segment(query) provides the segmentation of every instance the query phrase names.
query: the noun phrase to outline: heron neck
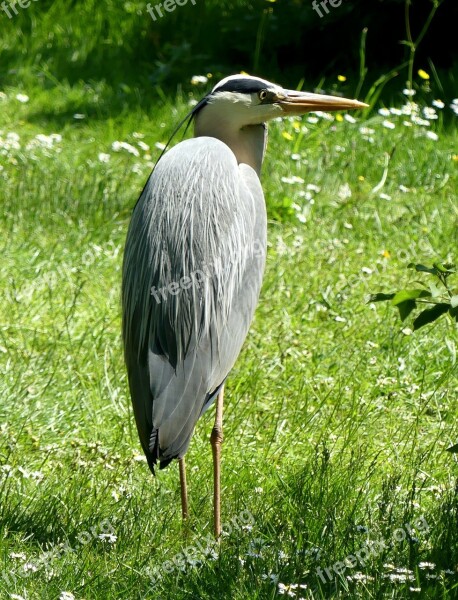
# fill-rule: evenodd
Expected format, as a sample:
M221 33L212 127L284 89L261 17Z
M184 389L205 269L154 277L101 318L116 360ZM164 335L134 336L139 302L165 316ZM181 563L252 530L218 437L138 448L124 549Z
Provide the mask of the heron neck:
M232 150L237 160L238 164L246 164L252 167L260 177L261 169L267 141L267 124L262 124L250 125L237 129L232 127L226 122L207 124L196 118L195 129L195 137L207 136L216 138L223 142Z

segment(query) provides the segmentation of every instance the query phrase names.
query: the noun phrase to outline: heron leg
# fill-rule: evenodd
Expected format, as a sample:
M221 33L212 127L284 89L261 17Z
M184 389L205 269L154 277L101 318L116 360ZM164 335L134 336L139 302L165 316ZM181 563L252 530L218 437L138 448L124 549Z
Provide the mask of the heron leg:
M216 402L216 414L214 426L212 430L210 441L212 446L214 477L214 533L217 540L221 534L221 520L220 501L221 497L220 490L220 473L221 447L223 440L223 431L222 427L223 415L223 408L224 386L222 386L218 394Z
M186 471L185 458L183 457L179 459L180 488L181 492L182 518L186 520L188 516L188 499L187 490Z

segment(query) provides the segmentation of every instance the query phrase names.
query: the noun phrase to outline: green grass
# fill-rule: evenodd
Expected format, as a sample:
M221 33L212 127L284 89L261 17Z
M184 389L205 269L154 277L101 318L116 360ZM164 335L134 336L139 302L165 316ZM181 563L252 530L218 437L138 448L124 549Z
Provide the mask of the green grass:
M65 590L79 599L149 598L194 599L335 598L458 598L457 458L444 450L457 441L457 326L446 319L411 336L390 306L366 304L368 293L394 289L414 275L404 269L411 260L426 262L457 259L456 149L458 137L449 108L432 126L439 140L428 139L425 126L403 126L406 116L358 116L358 122L334 121L272 123L263 180L269 214L269 252L263 290L253 327L227 384L223 452L223 521L227 532L219 547L210 543L212 527L212 472L209 439L212 410L199 421L187 457L191 515L186 533L181 528L177 465L173 465L153 479L141 457L129 399L120 338L120 283L123 246L131 210L162 144L185 108L182 96L148 109L140 99L129 108L120 101L119 117L109 116L110 90L97 88L102 84L45 84L28 91L31 101L22 105L14 97L25 90L7 88L0 107L1 282L0 295L0 598L58 599ZM50 148L28 146L37 134L62 134ZM110 149L117 139L137 146L140 156ZM308 585L282 596L280 583ZM362 553L368 539L378 543L366 561ZM338 563L351 555L362 557L344 570ZM11 131L20 135L16 144L4 142ZM152 152L138 148L139 132ZM381 124L386 117L397 125L392 131ZM99 161L99 152L112 155L108 163ZM183 566L182 549L187 548L189 561ZM361 134L362 126L375 130Z

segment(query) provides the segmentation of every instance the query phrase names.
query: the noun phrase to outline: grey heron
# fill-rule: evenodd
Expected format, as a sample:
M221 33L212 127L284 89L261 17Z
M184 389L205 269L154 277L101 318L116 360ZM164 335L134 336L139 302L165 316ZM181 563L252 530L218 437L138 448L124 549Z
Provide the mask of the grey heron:
M194 137L177 144L159 158L134 209L127 235L123 266L122 300L124 353L135 419L142 447L153 475L158 460L162 470L175 458L179 460L182 517L188 516L185 457L197 419L216 401L216 419L211 435L214 475L214 528L217 538L221 531L220 506L220 460L224 383L238 356L250 326L259 296L265 263L267 228L265 201L259 178L267 142L267 121L285 115L298 115L313 111L329 111L363 108L365 104L351 99L288 90L260 78L246 75L232 75L222 80L194 107L185 120L194 123Z

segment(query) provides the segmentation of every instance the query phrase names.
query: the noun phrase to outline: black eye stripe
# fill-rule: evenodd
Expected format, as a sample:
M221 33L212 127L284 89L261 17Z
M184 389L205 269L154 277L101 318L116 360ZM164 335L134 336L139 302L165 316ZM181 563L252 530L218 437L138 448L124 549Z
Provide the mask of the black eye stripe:
M249 79L241 77L236 79L229 80L225 84L218 86L198 103L191 112L190 114L193 118L207 105L213 94L221 92L243 93L248 94L255 93L259 95L261 91L266 93L266 97L260 100L265 104L273 99L274 95L267 87L269 83L260 79Z
M213 93L222 92L229 92L252 93L257 93L261 91L266 89L266 82L261 80L253 79L255 80L241 78L239 79L233 79L228 81L224 84L214 89Z

